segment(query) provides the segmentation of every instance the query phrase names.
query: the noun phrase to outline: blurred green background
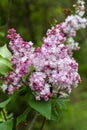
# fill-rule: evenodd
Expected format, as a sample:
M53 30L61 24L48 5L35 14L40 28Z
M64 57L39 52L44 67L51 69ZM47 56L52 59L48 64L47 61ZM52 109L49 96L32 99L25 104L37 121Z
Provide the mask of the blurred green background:
M15 28L20 35L27 41L31 41L33 42L35 47L40 46L41 46L43 36L45 36L47 29L54 25L56 20L57 20L57 23L64 21L65 17L64 13L64 9L69 8L72 10L72 4L76 2L75 0L0 0L0 45L3 45L6 28L11 28L11 27ZM70 96L70 101L67 105L67 109L64 110L59 113L59 118L57 122L49 121L47 121L44 127L44 130L87 130L87 29L83 30L81 30L77 33L77 37L75 38L80 44L81 49L73 54L76 60L79 64L79 72L81 76L82 82L83 83L79 84L78 88L73 89L72 93ZM39 122L40 119L38 119L38 121L35 127L35 130L38 130L39 128L40 123ZM87 1L86 4L86 12L85 17L87 14ZM2 93L0 91L0 99L1 97ZM23 104L20 103L20 109ZM25 128L24 127L22 128L21 126L21 130ZM9 5L8 3L9 1Z

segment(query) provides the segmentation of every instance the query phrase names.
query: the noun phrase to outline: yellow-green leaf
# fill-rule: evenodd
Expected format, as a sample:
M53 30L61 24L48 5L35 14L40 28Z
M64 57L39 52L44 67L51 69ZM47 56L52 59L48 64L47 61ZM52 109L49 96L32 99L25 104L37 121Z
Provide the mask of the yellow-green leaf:
M6 43L4 46L0 47L0 54L2 57L10 60L12 55L11 54L11 53L8 49Z

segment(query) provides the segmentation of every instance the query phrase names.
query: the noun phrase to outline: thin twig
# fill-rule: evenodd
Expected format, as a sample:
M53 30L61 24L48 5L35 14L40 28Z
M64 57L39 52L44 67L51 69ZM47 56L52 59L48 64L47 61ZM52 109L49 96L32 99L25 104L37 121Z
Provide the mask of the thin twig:
M44 117L42 122L40 130L43 130L44 124L45 126L46 118Z
M11 6L12 0L8 0L8 11L6 24L5 31L4 40L4 44L5 44L7 33L9 26L10 16L11 10Z
M33 119L29 128L27 129L29 130L33 130L33 128L36 122L38 117L40 114L38 113L36 113Z
M14 114L13 118L14 116L13 121L13 129L11 130L16 130L16 118L17 118L15 114Z

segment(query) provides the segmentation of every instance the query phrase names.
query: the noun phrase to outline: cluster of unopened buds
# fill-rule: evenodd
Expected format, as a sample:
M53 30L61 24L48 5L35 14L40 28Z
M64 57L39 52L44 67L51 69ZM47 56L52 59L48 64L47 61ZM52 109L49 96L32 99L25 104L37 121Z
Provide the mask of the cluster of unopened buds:
M47 31L46 35L47 36L43 38L43 44L42 46L35 49L32 42L26 42L22 39L20 35L16 33L15 29L10 29L8 32L8 37L10 40L9 45L9 49L12 53L11 62L13 67L15 71L13 72L8 73L5 78L6 79L2 85L2 89L7 90L9 94L12 94L14 90L18 90L24 84L23 77L25 75L27 75L26 83L31 89L37 101L38 100L44 99L45 101L49 100L49 98L57 94L61 96L64 96L61 94L66 93L70 93L72 89L73 85L74 86L76 87L81 80L79 75L78 72L78 65L74 58L73 57L73 51L79 49L78 43L74 41L73 37L77 36L76 35L76 31L87 26L87 19L82 17L83 16L85 12L84 1L82 0L78 0L76 5L74 5L77 14L68 16L65 20L65 22L58 24ZM29 73L32 66L33 66L34 70L30 73Z

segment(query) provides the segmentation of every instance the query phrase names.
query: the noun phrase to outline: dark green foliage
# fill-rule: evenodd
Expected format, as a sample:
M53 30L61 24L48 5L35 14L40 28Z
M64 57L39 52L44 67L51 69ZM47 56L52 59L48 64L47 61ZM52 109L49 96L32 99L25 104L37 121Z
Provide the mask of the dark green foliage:
M0 129L7 130L12 130L13 124L12 118L11 120L9 120L3 123L0 123Z
M29 105L34 109L40 113L48 119L50 120L51 118L51 102L49 101L41 101L43 100L39 101L34 100L36 99L32 99L29 101Z

